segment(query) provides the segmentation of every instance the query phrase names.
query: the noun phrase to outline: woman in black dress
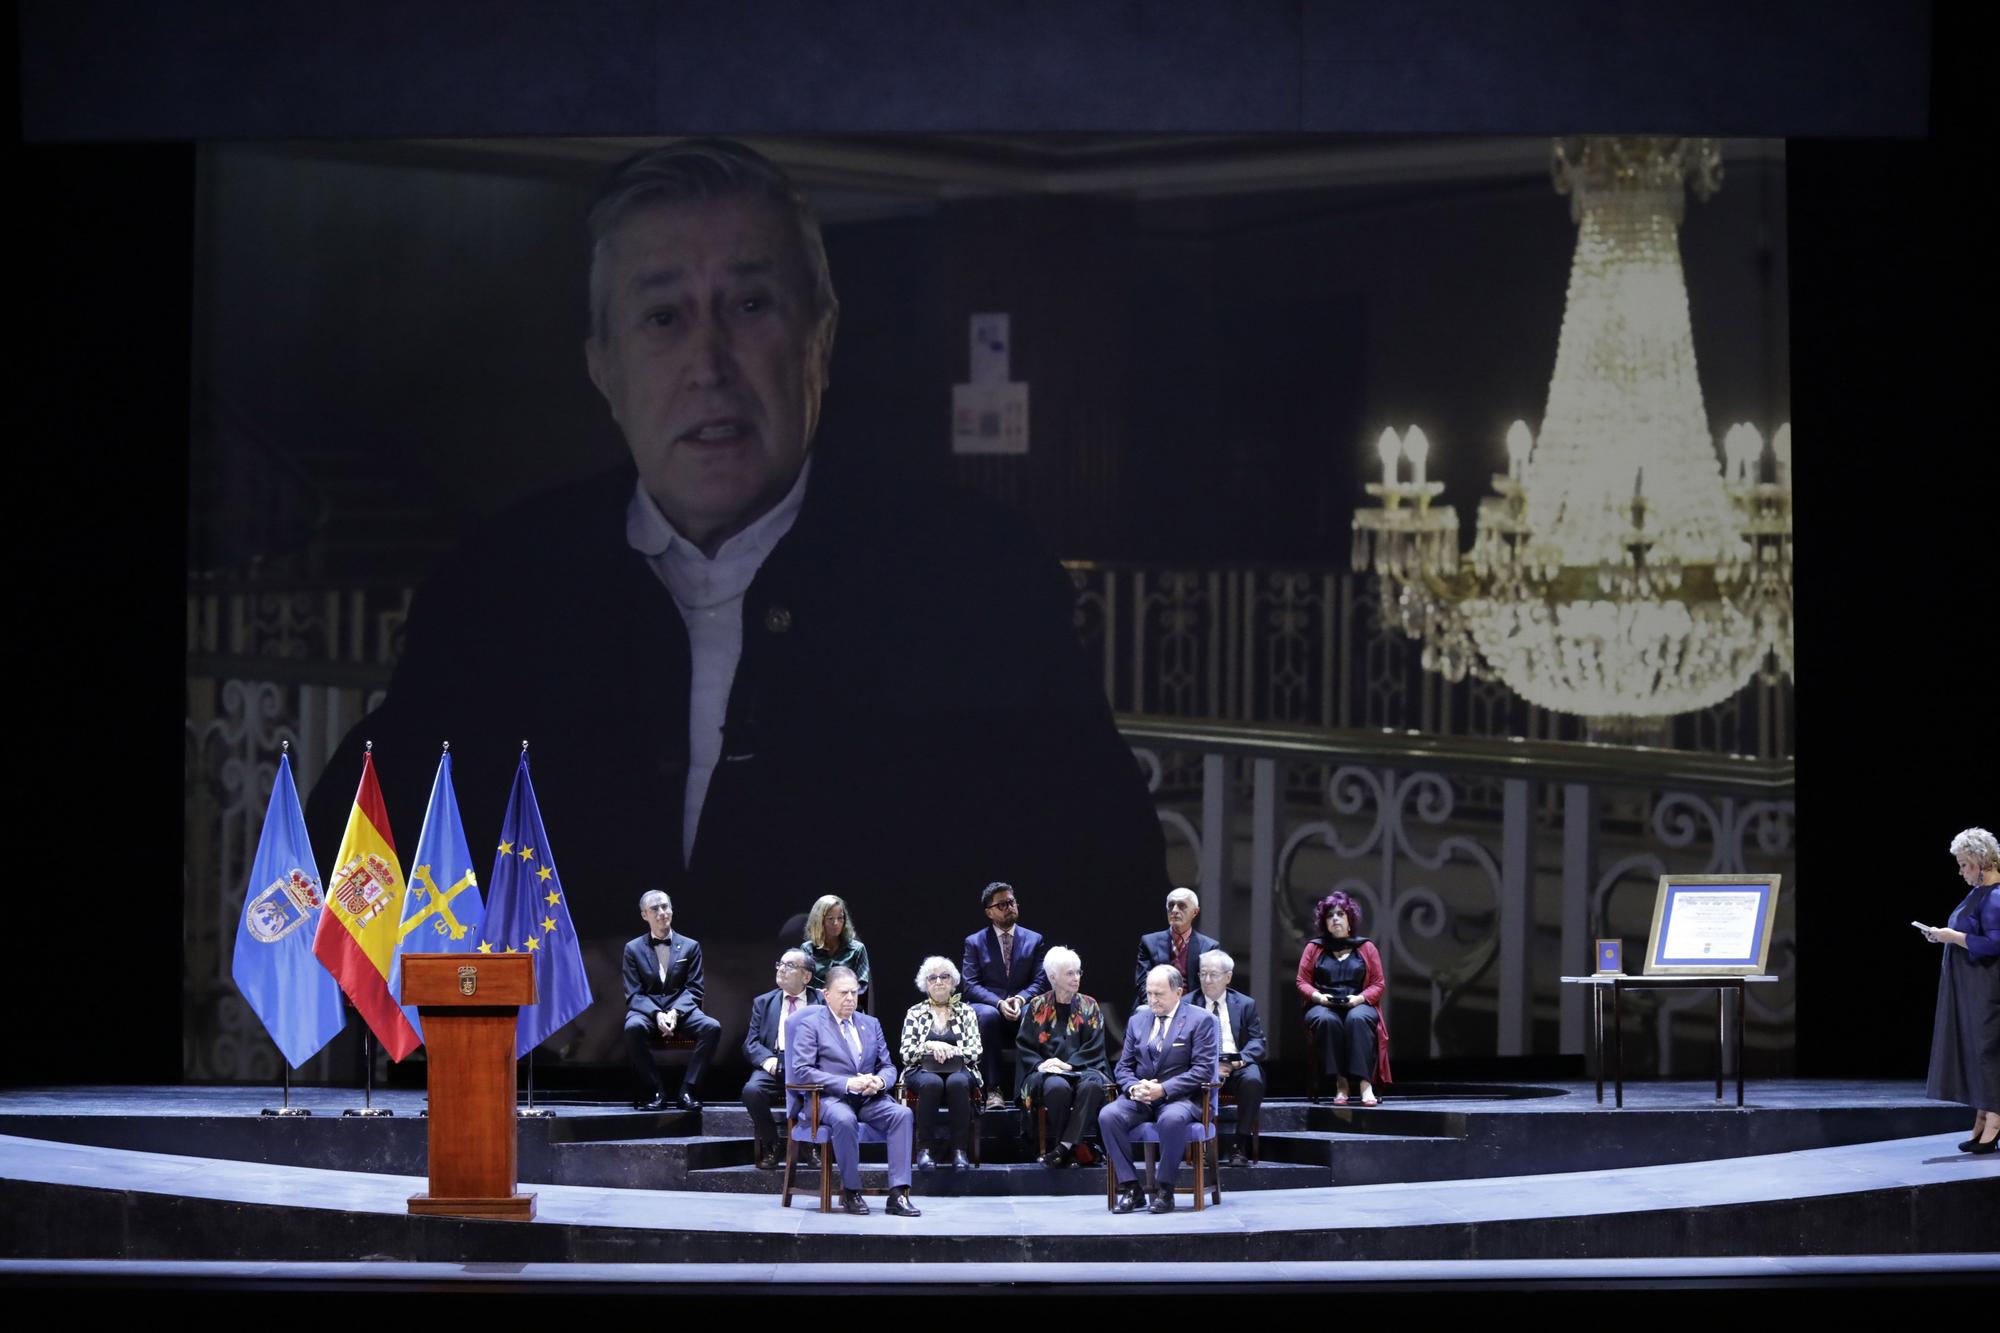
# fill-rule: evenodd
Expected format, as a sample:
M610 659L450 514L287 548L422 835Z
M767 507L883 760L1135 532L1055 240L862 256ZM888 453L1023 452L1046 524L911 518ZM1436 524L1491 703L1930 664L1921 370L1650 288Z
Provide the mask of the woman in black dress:
M1941 928L1914 923L1927 940L1944 945L1927 1092L1932 1099L1963 1102L1976 1108L1972 1136L1958 1146L1962 1151L1983 1154L2000 1150L2000 840L1983 828L1970 828L1955 836L1949 848L1970 891Z
M1315 904L1315 918L1320 934L1305 945L1294 981L1305 1005L1304 1020L1309 1039L1319 1044L1322 1070L1336 1076L1335 1106L1348 1104L1350 1082L1358 1085L1359 1104L1370 1108L1378 1103L1377 1087L1392 1081L1388 1055L1388 1031L1379 1009L1387 980L1376 944L1360 934L1362 908L1347 893L1335 891Z

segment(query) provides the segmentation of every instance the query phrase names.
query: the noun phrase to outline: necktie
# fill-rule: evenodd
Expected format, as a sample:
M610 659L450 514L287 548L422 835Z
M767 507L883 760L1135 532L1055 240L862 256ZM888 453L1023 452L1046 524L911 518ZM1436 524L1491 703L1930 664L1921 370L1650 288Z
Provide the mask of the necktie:
M1166 1019L1162 1016L1156 1016L1155 1025L1148 1043L1155 1051L1162 1049Z
M665 984L670 954L670 941L663 941L655 939L654 944L661 983Z
M790 1018L795 1015L799 997L794 995L786 997L786 1007L779 1026L777 1045L777 1049L781 1050L785 1049L786 1027Z
M1011 970L1012 936L1011 931L1000 934L999 938L1004 973Z
M860 1040L851 1020L842 1020L842 1027L847 1043L857 1060L861 1057L861 1045Z

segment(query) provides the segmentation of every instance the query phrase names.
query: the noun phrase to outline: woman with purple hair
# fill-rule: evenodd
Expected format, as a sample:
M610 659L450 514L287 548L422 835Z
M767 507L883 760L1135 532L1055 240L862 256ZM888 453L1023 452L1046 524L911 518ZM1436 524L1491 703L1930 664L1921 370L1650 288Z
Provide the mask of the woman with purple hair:
M1336 890L1315 904L1315 918L1320 934L1304 946L1295 981L1306 1006L1304 1016L1309 1039L1318 1043L1322 1069L1336 1077L1335 1105L1347 1105L1351 1081L1362 1106L1377 1105L1376 1085L1391 1082L1388 1032L1379 1010L1387 979L1375 944L1360 934L1362 908L1347 894Z

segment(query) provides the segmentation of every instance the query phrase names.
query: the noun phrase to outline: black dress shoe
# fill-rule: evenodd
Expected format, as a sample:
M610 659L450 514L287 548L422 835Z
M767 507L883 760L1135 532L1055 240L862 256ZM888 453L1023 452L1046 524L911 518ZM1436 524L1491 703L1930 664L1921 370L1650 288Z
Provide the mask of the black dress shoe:
M763 1170L778 1170L782 1165L782 1160L774 1146L765 1146L758 1150L755 1162L757 1168Z
M928 1172L934 1170L935 1162L929 1148L920 1150L913 1167L918 1171Z
M1075 1156L1071 1149L1063 1145L1059 1144L1042 1155L1039 1162L1048 1169L1064 1169L1074 1164Z
M820 1169L822 1164L819 1149L814 1146L807 1149L801 1164L804 1168L816 1171Z
M1225 1160L1225 1164L1235 1167L1249 1167L1251 1162L1247 1154L1240 1144L1230 1150Z
M1172 1188L1162 1188L1157 1190L1147 1208L1151 1214L1164 1214L1174 1211L1176 1205Z
M922 1212L911 1203L907 1189L899 1189L891 1192L885 1206L885 1211L892 1216L910 1218L920 1217Z
M1140 1211L1145 1207L1145 1198L1141 1187L1135 1184L1125 1188L1119 1195L1111 1210L1114 1214L1129 1214Z
M1993 1153L2000 1148L2000 1138L1981 1142L1975 1141L1972 1146L1966 1149L1969 1153L1982 1155Z
M952 1166L956 1169L969 1170L973 1166L967 1155L962 1149L954 1149Z
M655 1112L667 1109L668 1103L663 1093L656 1095L649 1099L639 1101L634 1103L635 1109L641 1111Z
M861 1190L842 1191L841 1206L842 1210L850 1215L861 1216L869 1215L871 1210Z
M693 1097L690 1092L683 1090L676 1099L676 1104L681 1111L698 1112L702 1110L702 1103Z

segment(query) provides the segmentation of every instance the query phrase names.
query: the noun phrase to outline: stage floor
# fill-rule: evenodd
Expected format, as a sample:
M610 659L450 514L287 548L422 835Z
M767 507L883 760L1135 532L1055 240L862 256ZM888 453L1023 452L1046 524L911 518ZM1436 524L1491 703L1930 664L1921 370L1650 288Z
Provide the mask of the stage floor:
M379 1169L383 1158L406 1158L426 1133L414 1092L377 1098L400 1113L393 1120L345 1120L337 1113L357 1100L345 1090L303 1090L295 1100L320 1114L284 1123L257 1116L270 1090L237 1088L49 1089L0 1093L0 1255L59 1265L110 1259L153 1264L208 1261L259 1271L368 1256L409 1265L414 1283L437 1270L490 1278L549 1264L576 1276L608 1263L610 1278L646 1282L625 1264L668 1264L683 1281L720 1264L732 1283L794 1282L801 1267L881 1265L950 1285L955 1265L972 1264L986 1281L1057 1281L1111 1264L1142 1285L1164 1242L1188 1265L1256 1263L1273 1281L1338 1282L1349 1263L1532 1263L1896 1255L1931 1270L1990 1274L1992 1265L1951 1256L2000 1250L2000 1157L1957 1152L1970 1111L1925 1100L1916 1084L1787 1082L1753 1085L1751 1106L1716 1105L1712 1083L1639 1085L1622 1111L1596 1105L1592 1085L1460 1087L1392 1098L1376 1109L1270 1105L1265 1144L1332 1163L1315 1179L1294 1162L1225 1170L1222 1205L1164 1216L1108 1214L1101 1170L1050 1173L1026 1163L917 1177L921 1220L818 1214L811 1196L780 1208L771 1175L740 1166L682 1171L691 1188L632 1188L562 1181L563 1155L613 1151L622 1163L742 1149L722 1128L741 1108L712 1105L694 1127L616 1106L563 1106L552 1121L523 1122L523 1141L538 1133L555 1176L522 1185L538 1196L538 1217L527 1223L409 1217L405 1201L426 1186L416 1169ZM1460 1162L1459 1177L1309 1185L1356 1162L1394 1163ZM961 1193L969 1180L1007 1183L1003 1193ZM1465 1269L1466 1280L1490 1279L1502 1269ZM1825 1145L1757 1152L1759 1143ZM349 1169L300 1163L300 1152Z

